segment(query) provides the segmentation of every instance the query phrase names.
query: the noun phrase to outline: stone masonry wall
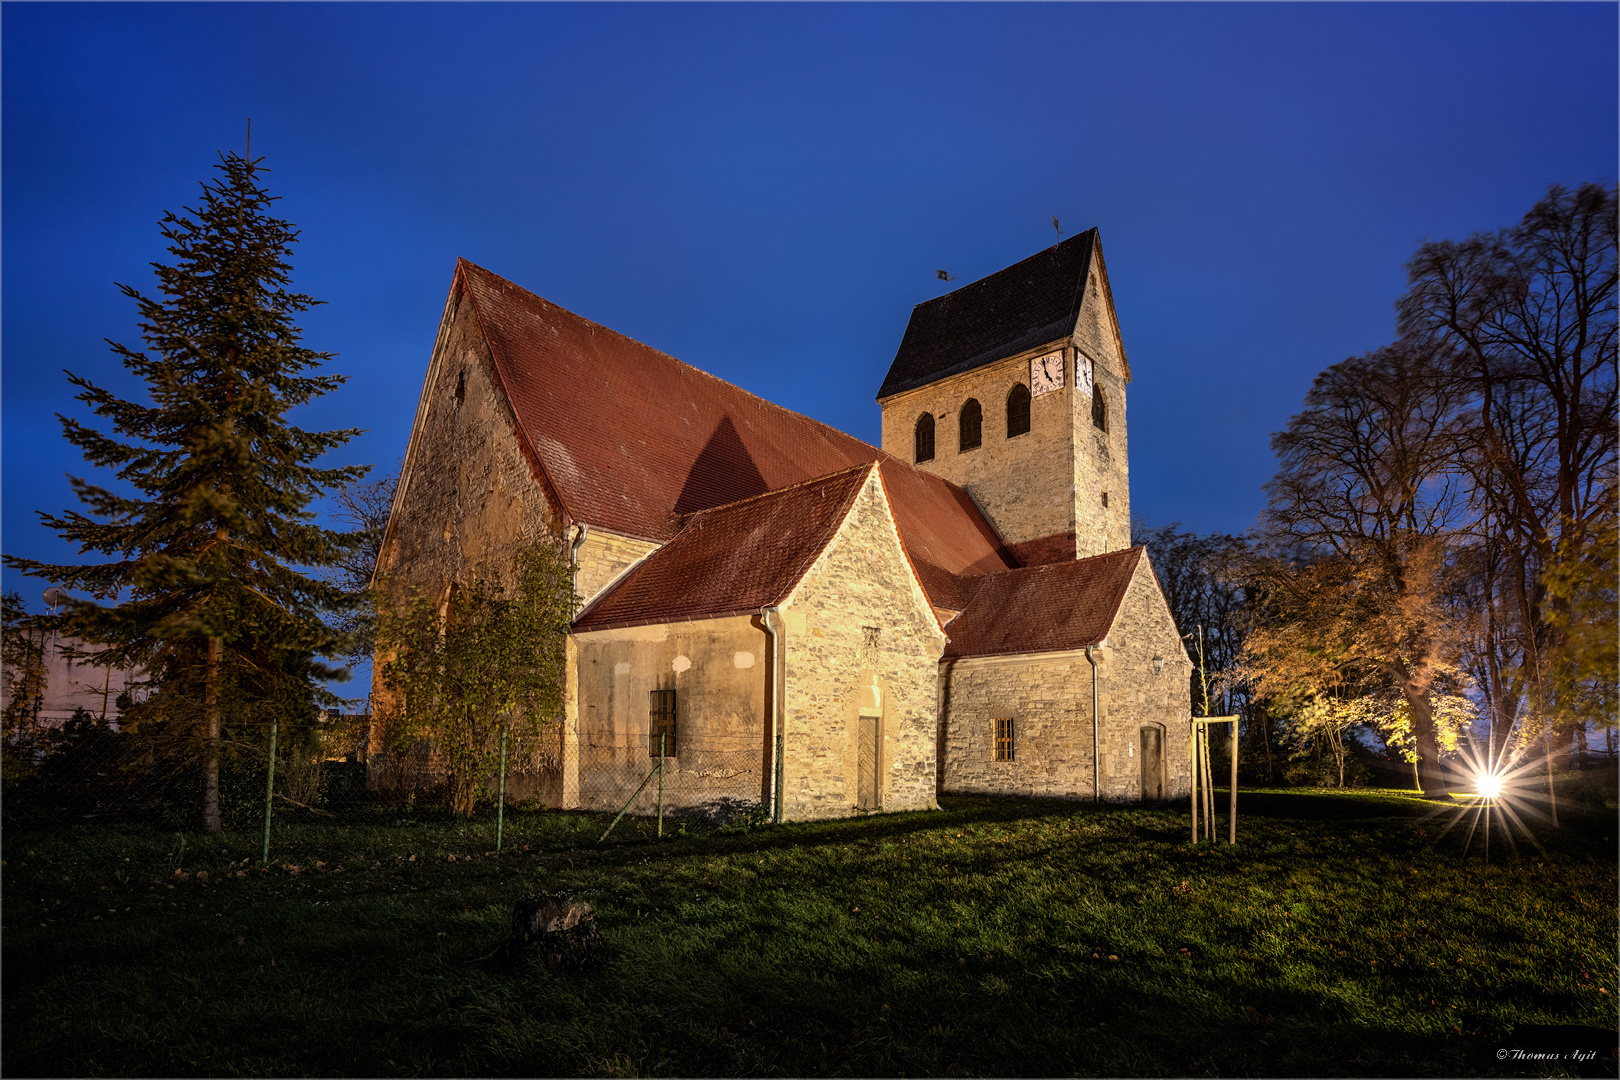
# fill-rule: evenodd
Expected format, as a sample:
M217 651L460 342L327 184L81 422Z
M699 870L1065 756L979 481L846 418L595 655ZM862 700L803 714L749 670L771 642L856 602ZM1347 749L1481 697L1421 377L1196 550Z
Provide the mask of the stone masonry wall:
M941 665L941 792L1047 796L1088 799L1092 797L1092 670L1082 650L1025 657L974 658ZM1185 797L1190 787L1187 745L1188 687L1186 655L1146 559L1138 567L1105 648L1098 651L1099 748L1102 798L1113 802L1142 799L1141 764L1142 727L1160 727L1166 798ZM1015 720L1015 754L1012 762L994 760L994 722L998 717ZM1153 656L1166 658L1162 674L1153 671Z
M515 555L526 545L559 532L559 524L518 443L506 398L494 382L492 365L470 304L459 296L447 308L441 342L431 364L401 492L381 566L385 577L432 590L474 574L509 581Z
M504 393L495 382L492 362L471 304L461 295L450 300L423 391L404 484L380 562L383 577L412 588L439 591L452 581L465 581L474 576L509 582L517 554L527 546L550 537L564 543L560 516L554 512L521 447ZM576 588L582 598L590 597L659 545L593 529L579 549ZM574 805L578 726L578 692L571 664L559 758L562 778L513 778L508 785L515 790L535 789L569 806ZM380 725L374 729L372 752L381 752L386 734Z
M785 666L784 818L790 821L857 814L859 738L862 708L880 712L879 799L883 811L931 809L936 789L936 707L938 661L945 639L904 556L878 473L873 470L839 532L782 608Z
M1091 396L1076 392L1072 398L1075 441L1073 482L1077 557L1082 558L1130 546L1130 505L1124 362L1117 347L1110 314L1095 265L1091 272L1073 340L1077 350L1092 360L1096 383L1102 390L1107 408L1107 433L1093 426ZM1103 492L1108 494L1108 506L1103 507Z
M401 487L378 565L382 581L438 595L449 583L478 577L510 583L516 554L529 544L558 535L559 523L516 438L505 397L494 381L492 365L471 305L460 295L449 301L426 379ZM430 784L440 778L429 747L418 747L415 754L430 765L403 773L385 752L388 734L380 721L373 724L368 765L368 783L381 786ZM542 794L557 788L555 752L545 776L527 774L521 769L508 779L509 792ZM379 705L386 706L388 687L378 678L373 687Z
M1149 562L1145 557L1138 565L1109 639L1110 650L1102 682L1105 715L1117 718L1102 746L1103 784L1105 792L1122 799L1141 798L1140 753L1140 727L1154 725L1161 727L1166 798L1185 797L1191 788L1187 740L1190 711L1189 675L1190 663ZM1154 673L1153 656L1165 658L1162 673Z
M583 605L588 603L615 581L627 570L661 546L657 543L591 528L577 553L576 590Z
M914 433L918 417L927 410L936 417L935 458L918 466L965 487L1005 541L1013 543L1069 532L1073 529L1071 487L1073 482L1071 400L1074 395L1072 358L1066 350L1064 387L1032 398L1030 432L1007 438L1006 398L1015 385L1030 386L1029 360L1063 346L1060 342L888 398L882 402L882 449L906 462L914 461ZM965 451L959 450L959 417L963 404L973 398L982 406L981 446Z
M1090 799L1092 794L1091 667L1084 655L1067 652L1037 657L972 659L941 664L942 770L940 793L1006 794ZM1008 717L1014 721L1015 751L1013 762L994 760L994 720Z
M677 727L674 755L666 761L665 803L671 809L719 809L760 802L762 791L769 640L756 618L735 617L576 634L579 711L577 806L584 808L618 811L656 762L649 748L650 690L676 690ZM631 811L650 813L656 806L657 788L650 784Z

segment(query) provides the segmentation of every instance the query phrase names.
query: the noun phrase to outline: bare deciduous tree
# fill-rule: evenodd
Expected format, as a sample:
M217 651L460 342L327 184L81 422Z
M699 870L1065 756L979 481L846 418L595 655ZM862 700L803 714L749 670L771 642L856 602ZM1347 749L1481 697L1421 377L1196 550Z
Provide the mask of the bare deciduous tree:
M1408 265L1410 288L1397 307L1403 339L1441 355L1466 399L1458 414L1459 459L1469 469L1476 529L1493 548L1489 592L1507 599L1488 608L1513 620L1512 629L1491 628L1492 648L1506 639L1518 646L1517 672L1492 675L1498 749L1512 723L1515 675L1527 685L1528 705L1537 722L1555 712L1563 716L1560 742L1567 747L1573 722L1593 719L1613 723L1608 714L1581 709L1594 699L1565 685L1574 658L1569 654L1570 590L1548 592L1546 575L1591 572L1614 525L1616 488L1616 188L1587 183L1572 191L1554 185L1516 227L1463 240L1425 243ZM1605 619L1612 638L1613 608Z
M1280 462L1260 529L1264 549L1249 562L1249 578L1265 591L1270 619L1248 636L1243 658L1260 692L1301 704L1327 689L1384 679L1405 698L1411 713L1424 794L1445 794L1429 693L1436 673L1456 652L1455 626L1445 603L1453 574L1452 539L1464 520L1464 490L1454 467L1455 448L1450 427L1458 393L1443 367L1422 350L1393 346L1334 365L1318 375L1299 414L1271 442Z
M365 594L370 589L384 532L390 515L398 480L396 473L377 480L355 482L334 493L332 517L362 537L362 542L351 550L332 568L334 582L347 594ZM345 635L349 646L344 658L351 664L369 663L374 653L376 624L375 603L366 602L337 614L333 622Z

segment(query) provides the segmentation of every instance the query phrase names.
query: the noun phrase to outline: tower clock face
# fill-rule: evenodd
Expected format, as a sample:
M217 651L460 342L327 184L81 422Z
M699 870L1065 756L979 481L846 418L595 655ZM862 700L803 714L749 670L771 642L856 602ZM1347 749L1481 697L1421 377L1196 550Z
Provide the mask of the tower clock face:
M1094 379L1093 365L1090 359L1084 355L1077 352L1076 357L1076 381L1077 387L1081 393L1088 397L1092 396Z
M1031 392L1035 395L1043 394L1062 388L1064 384L1064 355L1062 351L1057 351L1032 359L1030 365Z

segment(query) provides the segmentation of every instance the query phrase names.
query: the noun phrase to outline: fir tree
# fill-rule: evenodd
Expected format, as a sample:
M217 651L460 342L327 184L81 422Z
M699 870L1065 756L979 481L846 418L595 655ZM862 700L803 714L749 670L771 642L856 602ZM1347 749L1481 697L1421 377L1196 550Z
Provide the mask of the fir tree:
M322 659L342 654L344 643L324 618L351 605L342 588L303 572L336 565L360 540L319 526L307 508L313 499L362 477L365 467L321 468L316 461L357 434L357 429L310 432L291 423L288 412L339 387L344 376L314 373L331 355L302 347L294 316L320 302L289 289L294 226L269 214L274 200L258 184L261 159L222 153L219 177L202 184L201 204L161 219L173 264L155 264L160 299L120 285L138 307L144 352L108 342L125 367L145 383L147 402L131 401L69 372L78 399L111 425L113 435L60 416L65 436L93 466L111 469L133 495L69 477L87 512L40 513L42 521L66 539L108 561L66 566L8 557L7 565L113 602L74 601L63 618L64 630L107 649L85 657L93 662L146 672L144 686L126 702L125 729L162 730L201 777L204 828L220 830L220 760L270 721L311 722L320 706L340 703L321 683L346 677L346 670Z

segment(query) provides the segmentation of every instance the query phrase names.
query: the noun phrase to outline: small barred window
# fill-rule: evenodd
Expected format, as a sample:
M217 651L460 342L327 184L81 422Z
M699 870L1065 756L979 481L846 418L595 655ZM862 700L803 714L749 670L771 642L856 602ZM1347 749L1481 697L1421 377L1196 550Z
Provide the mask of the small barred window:
M1014 720L1010 718L999 718L994 720L995 732L994 738L995 750L995 761L1015 761Z
M649 753L651 757L676 757L677 716L676 711L676 690L650 690Z

